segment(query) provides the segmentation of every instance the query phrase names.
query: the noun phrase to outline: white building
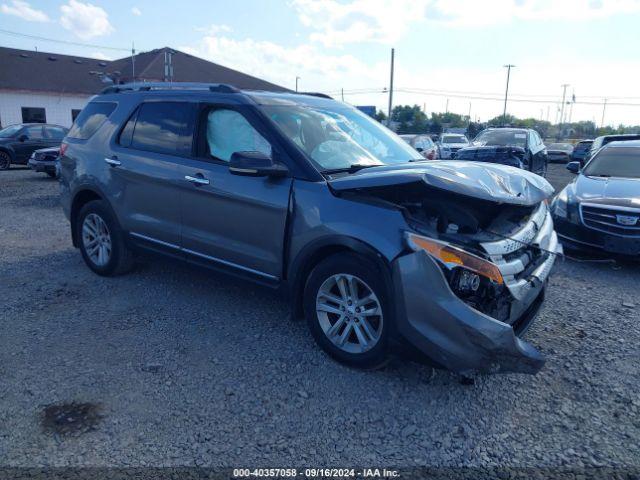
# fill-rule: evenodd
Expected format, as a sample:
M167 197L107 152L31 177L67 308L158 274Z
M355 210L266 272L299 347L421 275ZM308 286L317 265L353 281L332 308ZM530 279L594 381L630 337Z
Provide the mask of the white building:
M287 89L260 79L166 47L135 55L134 63L130 57L112 61L14 49L0 47L0 123L2 127L18 123L40 122L70 127L74 119L90 98L114 82L120 83L170 80L180 82L228 83L241 89L283 91Z

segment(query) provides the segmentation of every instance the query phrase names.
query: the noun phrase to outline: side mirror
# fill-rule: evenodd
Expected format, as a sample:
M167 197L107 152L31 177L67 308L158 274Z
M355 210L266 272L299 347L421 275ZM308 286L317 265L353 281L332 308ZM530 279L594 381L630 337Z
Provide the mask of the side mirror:
M24 142L29 139L28 135L24 134L23 134L19 136L18 139L20 142Z
M579 173L581 167L579 161L572 161L567 164L566 167L567 170L575 174Z
M274 162L272 158L260 152L254 151L244 151L242 152L234 152L231 157L229 165L229 169L230 173L243 176L264 177L283 177L287 176L289 172L286 166L279 163Z
M424 149L421 147L415 147L415 149L419 152L423 152Z

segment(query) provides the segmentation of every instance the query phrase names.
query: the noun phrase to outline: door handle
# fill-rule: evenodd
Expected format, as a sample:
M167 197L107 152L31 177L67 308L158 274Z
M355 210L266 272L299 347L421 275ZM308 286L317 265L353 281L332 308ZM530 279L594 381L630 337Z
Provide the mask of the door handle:
M113 167L116 167L121 165L121 161L120 161L115 158L104 158L104 161L108 164Z
M187 175L183 178L188 181L197 186L204 185L209 185L210 181L202 176L191 176Z

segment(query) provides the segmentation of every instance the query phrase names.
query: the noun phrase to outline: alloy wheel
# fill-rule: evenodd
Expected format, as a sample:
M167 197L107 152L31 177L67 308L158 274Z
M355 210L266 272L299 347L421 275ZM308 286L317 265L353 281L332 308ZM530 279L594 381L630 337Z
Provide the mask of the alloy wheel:
M82 240L85 251L88 257L96 266L101 267L107 265L111 257L112 249L112 241L110 233L106 223L100 216L94 213L90 213L85 218L82 225Z
M316 298L316 313L319 324L327 338L338 348L349 353L363 353L373 348L381 338L383 327L383 315L380 301L370 287L361 279L353 275L340 273L333 275L323 282L318 291Z

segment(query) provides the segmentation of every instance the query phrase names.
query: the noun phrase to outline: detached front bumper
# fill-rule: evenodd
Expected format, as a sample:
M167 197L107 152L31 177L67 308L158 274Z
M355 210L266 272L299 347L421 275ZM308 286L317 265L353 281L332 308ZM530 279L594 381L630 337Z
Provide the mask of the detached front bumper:
M543 302L547 282L558 253L562 252L552 228L547 232L549 216L542 214L540 219L544 228L535 237L534 242L543 241L546 249L552 252L532 271L524 277L512 276L509 283L511 306L509 318L503 322L472 308L453 292L441 268L431 256L422 250L399 257L393 263L393 277L398 301L397 326L399 334L433 361L443 367L462 374L510 372L535 374L544 366L545 358L533 346L519 338L531 324ZM514 268L513 262L502 264L505 270Z
M28 167L33 170L37 172L46 173L55 173L56 171L55 161L43 161L37 160L32 157L28 162Z

